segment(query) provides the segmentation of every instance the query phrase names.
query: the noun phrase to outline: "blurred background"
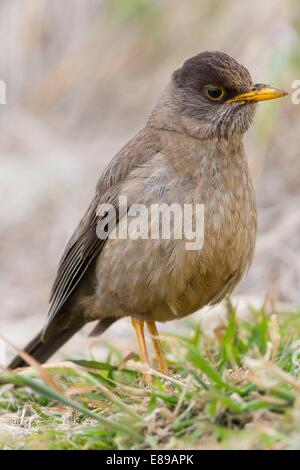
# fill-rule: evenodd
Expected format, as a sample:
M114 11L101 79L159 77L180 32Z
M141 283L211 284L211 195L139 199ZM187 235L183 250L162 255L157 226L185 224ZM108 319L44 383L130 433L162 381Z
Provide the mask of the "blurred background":
M300 3L296 0L254 0L247 2L235 0L52 0L0 0L0 77L7 85L7 105L0 105L0 221L0 295L1 301L0 332L21 347L41 326L47 313L49 293L64 245L93 196L95 184L103 169L116 152L143 124L168 81L171 72L186 59L203 50L221 50L233 56L250 70L255 81L270 83L290 91L292 81L300 78ZM292 104L290 98L260 105L254 127L246 135L247 150L258 199L259 229L255 260L247 277L235 294L241 305L262 303L268 296L283 306L299 306L300 262L300 107ZM130 322L121 320L103 338L119 345ZM91 345L81 332L59 356L67 352L82 354ZM219 309L196 315L210 322L219 315Z

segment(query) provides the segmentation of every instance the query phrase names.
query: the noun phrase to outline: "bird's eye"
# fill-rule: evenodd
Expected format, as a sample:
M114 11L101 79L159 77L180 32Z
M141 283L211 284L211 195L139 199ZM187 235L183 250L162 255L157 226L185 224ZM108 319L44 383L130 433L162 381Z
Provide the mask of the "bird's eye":
M222 99L225 93L225 92L224 88L216 86L210 85L209 85L205 88L205 92L206 96L212 100L216 101Z

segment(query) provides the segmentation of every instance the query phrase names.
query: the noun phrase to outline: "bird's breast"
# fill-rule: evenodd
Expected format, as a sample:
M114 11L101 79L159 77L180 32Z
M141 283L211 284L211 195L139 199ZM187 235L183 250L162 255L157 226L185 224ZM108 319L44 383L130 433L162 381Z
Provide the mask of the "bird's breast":
M256 225L255 199L247 165L243 159L240 163L234 155L232 160L218 161L206 158L198 168L189 168L189 163L185 164L184 170L180 171L166 159L165 154L159 154L151 163L137 169L121 189L122 194L128 196L128 204L139 203L146 207L149 213L150 207L163 205L166 210L175 203L182 208L186 205L190 205L195 213L195 208L199 205L204 207L204 225L197 227L204 232L203 242L199 248L187 249L188 238L184 230L182 238L175 238L171 228L171 237L152 237L150 222L144 237L107 240L98 260L96 269L97 285L97 300L100 310L106 315L115 314L120 316L140 313L145 317L157 321L163 321L186 315L209 303L218 301L235 286L251 261L254 249Z

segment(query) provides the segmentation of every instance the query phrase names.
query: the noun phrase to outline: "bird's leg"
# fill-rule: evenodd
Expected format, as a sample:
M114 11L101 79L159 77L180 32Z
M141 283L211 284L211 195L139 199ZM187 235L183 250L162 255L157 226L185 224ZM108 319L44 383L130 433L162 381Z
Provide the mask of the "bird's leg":
M145 363L149 366L150 366L150 364L146 345L145 341L144 330L144 321L132 318L132 324L135 330L139 349L141 361ZM152 382L152 377L148 374L144 374L145 381L149 386Z
M149 332L151 336L153 346L157 365L159 371L167 375L168 373L168 369L162 348L155 322L151 321L146 321Z

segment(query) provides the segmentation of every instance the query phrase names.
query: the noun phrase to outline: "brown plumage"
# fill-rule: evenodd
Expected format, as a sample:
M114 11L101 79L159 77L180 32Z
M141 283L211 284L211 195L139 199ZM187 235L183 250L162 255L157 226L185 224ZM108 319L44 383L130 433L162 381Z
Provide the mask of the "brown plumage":
M37 359L44 362L84 324L94 320L100 320L93 334L99 334L118 318L128 316L134 317L140 346L143 350L143 321L147 321L151 332L155 335L155 321L166 321L186 316L206 305L217 303L235 287L251 263L255 244L256 224L255 198L242 140L244 134L253 120L256 102L281 96L285 93L265 85L253 85L249 72L232 58L220 52L205 52L194 57L173 73L171 80L145 126L113 159L99 180L93 201L67 245L61 261L51 295L51 304L47 322L43 330L25 349ZM150 204L205 204L204 244L201 250L185 250L185 240L113 239L99 240L96 229L103 217L102 205L110 202L119 212L118 199L120 195L127 197L129 205L138 203L150 208ZM14 368L25 364L17 356L9 366ZM158 357L159 367L165 370L162 358ZM142 359L147 361L147 351L141 351ZM159 357L159 345L156 339L154 346Z

